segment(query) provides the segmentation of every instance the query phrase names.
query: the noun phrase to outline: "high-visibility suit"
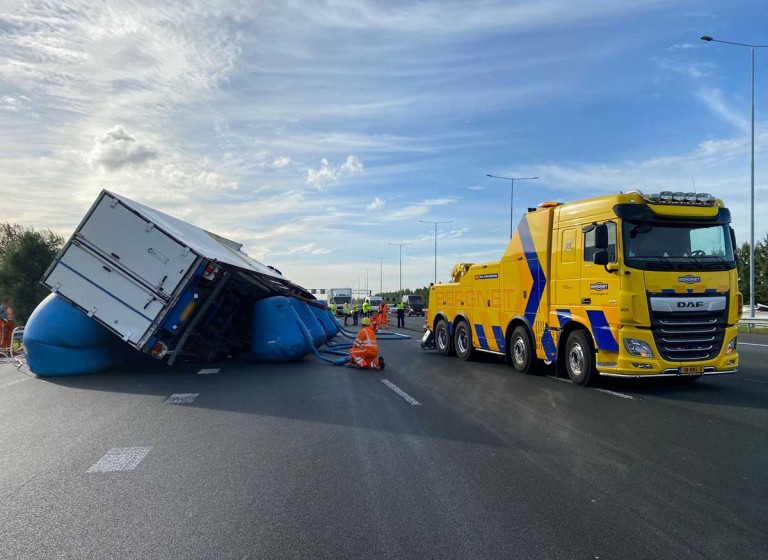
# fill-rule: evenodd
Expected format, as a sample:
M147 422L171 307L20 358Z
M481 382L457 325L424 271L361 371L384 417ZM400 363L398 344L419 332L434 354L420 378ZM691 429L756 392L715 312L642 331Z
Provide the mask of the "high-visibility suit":
M383 312L382 325L386 326L387 328L389 325L389 316L390 308L389 304L384 303L384 307Z
M371 310L371 306L370 302L366 300L362 305L363 313L366 317L370 316Z
M358 333L353 348L350 349L350 356L352 363L358 367L379 369L378 346L376 336L373 328L367 326L363 326Z
M396 311L397 317L398 327L403 328L405 327L405 306L403 302L399 302L396 307Z
M11 347L12 343L12 336L15 325L13 311L9 306L2 305L0 311L0 349L7 349Z
M351 310L349 304L350 303L345 302L343 305L344 325L346 326L348 325L347 321L351 316Z
M333 314L335 315L337 310L337 304L335 303L331 303L330 305L330 309Z

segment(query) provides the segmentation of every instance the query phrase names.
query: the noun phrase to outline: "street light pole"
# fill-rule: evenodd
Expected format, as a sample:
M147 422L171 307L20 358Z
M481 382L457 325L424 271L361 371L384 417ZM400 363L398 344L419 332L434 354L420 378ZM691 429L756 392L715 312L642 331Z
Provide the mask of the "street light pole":
M702 36L701 40L709 42L715 42L750 48L751 54L751 187L750 200L751 204L750 213L750 252L749 257L750 279L749 283L750 287L750 318L755 318L755 119L755 49L768 47L768 45L757 45L734 42L715 39L710 36Z
M437 284L437 228L438 224L446 224L453 223L453 221L431 221L419 220L419 222L424 223L434 224L434 284Z
M511 184L510 205L510 239L514 233L514 215L513 217L514 209L514 183L517 179L518 181L525 180L535 180L540 177L508 177L498 176L490 174L486 174L487 177L506 180L509 180Z
M402 246L409 246L412 244L405 243L407 244L388 243L388 245L393 246L399 246L399 295L402 296L403 289L402 288Z
M361 270L365 270L366 274L365 293L365 294L366 299L370 294L369 295L368 280L368 270L370 270L366 267L361 267Z
M383 260L389 259L391 257L369 257L372 259L380 260L380 295L383 299Z

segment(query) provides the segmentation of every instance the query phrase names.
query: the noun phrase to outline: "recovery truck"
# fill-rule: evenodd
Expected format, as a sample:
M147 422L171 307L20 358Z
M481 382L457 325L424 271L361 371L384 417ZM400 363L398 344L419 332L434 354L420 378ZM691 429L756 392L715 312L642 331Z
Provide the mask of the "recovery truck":
M251 259L237 243L105 190L100 195L42 278L43 284L104 326L135 349L159 359L167 358L169 366L182 354L206 361L246 351L250 348L252 306L257 300L276 295L290 295L310 300L316 299L304 289L286 279L278 270Z
M729 211L720 200L706 193L663 192L651 195L635 191L564 204L546 201L523 216L499 263L455 265L451 283L432 285L423 346L467 361L476 351L500 354L519 372L534 372L552 364L576 384L589 385L598 375L628 377L682 376L692 380L703 376L737 372L737 324L742 312L742 295L738 292L736 244Z

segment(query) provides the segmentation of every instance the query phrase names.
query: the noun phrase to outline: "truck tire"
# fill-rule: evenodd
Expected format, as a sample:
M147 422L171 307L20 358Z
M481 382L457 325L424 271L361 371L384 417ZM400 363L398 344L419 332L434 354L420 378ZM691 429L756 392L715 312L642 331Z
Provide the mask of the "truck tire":
M450 356L454 355L454 351L452 338L450 334L450 330L447 321L444 319L440 319L437 324L435 330L435 344L438 351L445 356Z
M460 360L465 361L470 360L473 354L472 333L470 328L466 321L458 321L454 327L454 347L456 355Z
M528 374L534 373L539 360L535 356L535 347L527 328L523 326L517 326L512 333L508 344L509 362L517 371Z
M566 342L565 354L564 358L566 372L573 383L582 386L587 386L594 382L598 376L595 365L595 353L588 335L585 330L574 330L569 335Z

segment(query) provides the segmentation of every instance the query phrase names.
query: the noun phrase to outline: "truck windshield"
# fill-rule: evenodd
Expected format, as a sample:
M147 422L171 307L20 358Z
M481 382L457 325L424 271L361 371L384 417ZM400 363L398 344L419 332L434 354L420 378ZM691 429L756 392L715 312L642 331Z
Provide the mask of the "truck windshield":
M422 303L422 299L421 296L409 296L408 298L408 302L412 304L418 304Z
M698 269L721 270L733 268L735 264L734 254L728 225L674 225L624 222L623 226L624 240L624 254L629 266L658 270L689 270Z
M342 305L345 303L351 303L351 297L349 296L337 296L334 298L334 302L338 305Z

